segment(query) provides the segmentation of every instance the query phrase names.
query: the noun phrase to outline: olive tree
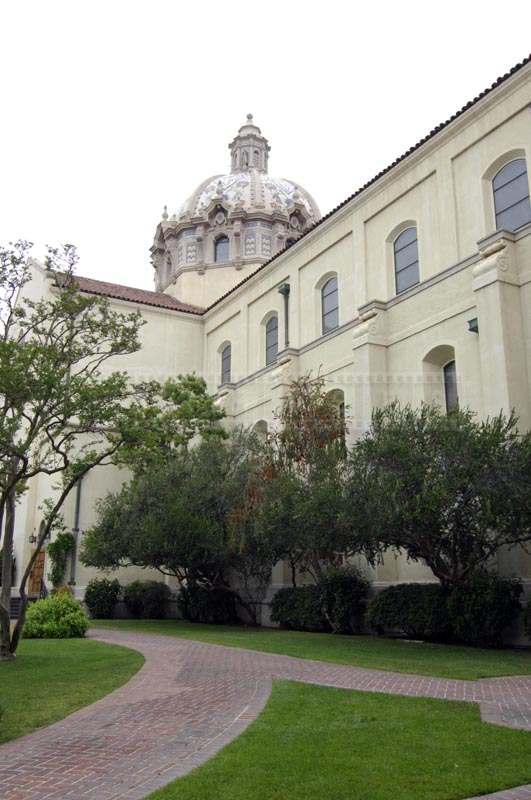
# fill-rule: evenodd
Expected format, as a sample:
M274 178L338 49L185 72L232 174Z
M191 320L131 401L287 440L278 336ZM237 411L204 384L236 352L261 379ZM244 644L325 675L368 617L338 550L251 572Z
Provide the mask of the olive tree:
M470 410L460 410L447 415L429 404L415 408L395 403L374 411L370 429L352 450L347 496L349 509L358 529L382 547L405 551L410 560L424 562L444 586L451 587L462 585L477 570L485 567L501 548L525 547L531 540L531 434L519 435L516 417L501 414L480 422Z

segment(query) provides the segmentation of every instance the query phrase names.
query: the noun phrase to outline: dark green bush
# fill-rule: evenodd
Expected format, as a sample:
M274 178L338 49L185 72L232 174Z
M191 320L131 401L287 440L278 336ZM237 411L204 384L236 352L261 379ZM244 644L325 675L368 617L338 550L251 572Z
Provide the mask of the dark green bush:
M527 604L525 608L523 618L524 626L524 630L527 637L531 639L531 598Z
M123 593L125 605L133 617L137 618L160 619L164 618L166 615L167 604L171 596L170 588L165 583L154 581L134 581L124 587Z
M461 642L477 646L498 647L503 643L503 632L517 617L521 609L519 599L522 592L522 586L519 580L499 577L488 573L474 575L464 586L453 589L448 599L448 609L454 637Z
M31 604L28 609L24 629L24 638L78 638L84 636L89 625L88 619L80 603L74 599L70 593L62 592L53 595L49 598L41 600Z
M328 569L317 585L281 589L274 596L271 607L271 620L288 629L315 631L331 631L337 633L355 633L360 631L363 625L368 583L355 568Z
M323 612L321 591L317 585L300 586L280 589L273 598L271 606L271 620L286 629L315 631L328 631L329 626Z
M321 594L324 615L332 631L336 633L358 633L362 631L366 608L366 602L369 586L368 581L353 567L328 570L319 583Z
M213 624L238 624L240 621L237 613L235 595L231 592L220 588L211 589L195 584L181 589L178 599L178 607L183 617L189 621Z
M451 637L451 627L446 602L446 595L440 584L429 584L410 583L391 586L378 593L369 603L367 617L369 624L380 633L401 631L411 638L438 641L444 641Z
M108 579L104 578L91 580L87 586L84 600L92 618L108 619L113 617L115 608L120 592L121 588L117 579Z

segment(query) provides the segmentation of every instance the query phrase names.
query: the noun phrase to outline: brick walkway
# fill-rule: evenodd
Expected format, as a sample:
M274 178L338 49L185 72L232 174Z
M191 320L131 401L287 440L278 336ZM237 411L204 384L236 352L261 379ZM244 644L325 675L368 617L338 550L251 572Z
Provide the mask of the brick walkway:
M531 730L531 678L515 677L468 682L386 672L325 663L199 643L176 638L110 630L92 631L93 638L134 648L144 654L147 663L125 686L61 721L0 747L0 798L6 800L138 800L202 763L244 730L265 705L275 677L348 689L479 703L484 721ZM531 785L487 796L499 800L531 800Z

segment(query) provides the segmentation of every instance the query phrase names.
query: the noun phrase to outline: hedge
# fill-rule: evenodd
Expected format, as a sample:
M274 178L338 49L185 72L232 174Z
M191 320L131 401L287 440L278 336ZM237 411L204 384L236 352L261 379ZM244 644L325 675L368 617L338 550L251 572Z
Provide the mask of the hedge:
M379 633L402 632L410 638L444 641L451 636L451 626L445 592L439 584L427 584L410 583L391 586L382 591L369 603L367 618L370 625Z
M298 587L285 588L278 591L274 596L271 607L271 620L280 624L284 628L311 631L331 631L335 633L359 633L362 628L369 582L354 568L328 569L317 584Z
M502 578L491 574L483 573L473 576L467 584L452 591L448 599L448 607L454 636L458 641L476 646L499 647L503 645L503 632L517 617L521 610L519 598L522 593L522 584L516 579Z
M234 593L220 588L209 588L199 585L194 584L181 588L178 598L178 608L185 619L194 622L214 624L236 624L240 622L236 608L236 599Z
M120 585L117 579L104 579L95 579L89 582L86 589L84 600L92 618L108 619L113 617L115 608L121 589Z
M477 646L498 647L502 645L504 631L517 617L521 609L519 600L522 590L521 583L515 579L502 578L488 573L478 573L462 586L446 590L440 584L400 584L386 588L369 603L367 616L369 624L380 633L403 632L408 637L442 642L451 641Z
M124 602L131 615L136 618L161 619L166 616L167 604L171 596L171 592L169 588L165 583L154 581L134 581L124 587L123 592Z

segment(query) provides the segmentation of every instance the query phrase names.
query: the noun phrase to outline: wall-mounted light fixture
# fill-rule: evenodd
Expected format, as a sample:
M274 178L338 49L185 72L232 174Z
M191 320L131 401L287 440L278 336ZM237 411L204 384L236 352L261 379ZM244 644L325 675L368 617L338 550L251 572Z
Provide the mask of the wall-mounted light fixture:
M474 318L470 320L468 320L468 330L471 332L475 333L479 333L479 331L478 318Z

